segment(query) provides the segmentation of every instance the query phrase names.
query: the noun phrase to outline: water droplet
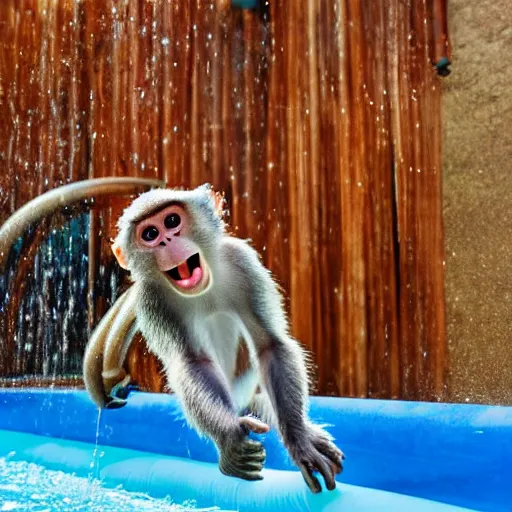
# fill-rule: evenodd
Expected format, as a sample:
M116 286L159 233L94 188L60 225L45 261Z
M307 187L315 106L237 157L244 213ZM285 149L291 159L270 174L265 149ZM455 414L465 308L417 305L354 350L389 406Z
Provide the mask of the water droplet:
M165 37L161 39L161 42L162 46L168 46L170 41L168 37Z

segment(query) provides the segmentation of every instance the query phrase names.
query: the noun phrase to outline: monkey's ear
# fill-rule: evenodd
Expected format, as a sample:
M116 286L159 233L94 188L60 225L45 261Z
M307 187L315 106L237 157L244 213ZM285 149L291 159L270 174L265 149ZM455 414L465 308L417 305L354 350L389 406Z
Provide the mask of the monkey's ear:
M225 213L224 207L225 209L225 194L214 190L213 186L209 183L205 183L197 188L207 194L213 199L215 207L215 211L220 218L224 218L223 217Z
M119 264L123 269L128 270L127 263L122 250L118 245L114 244L113 243L112 248L113 253L117 260Z
M214 190L214 188L209 184L207 191L212 198L215 206L215 210L218 216L221 218L225 215L225 196L224 192L219 192Z
M195 190L201 193L210 194L213 188L211 184L209 183L204 183L200 185L199 185Z
M224 218L223 217L225 213L225 194L220 192L217 192L212 189L211 193L213 197L217 213L220 218Z

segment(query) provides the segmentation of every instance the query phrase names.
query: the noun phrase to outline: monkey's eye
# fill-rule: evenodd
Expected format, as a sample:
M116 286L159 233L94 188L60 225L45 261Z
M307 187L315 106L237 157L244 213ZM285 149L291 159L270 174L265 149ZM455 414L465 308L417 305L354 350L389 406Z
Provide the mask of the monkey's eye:
M181 222L181 219L179 215L175 213L174 213L167 215L164 220L164 224L167 229L171 229L175 228L179 226Z
M159 232L157 228L153 226L149 226L144 229L141 235L141 238L145 241L150 242L154 240L159 236Z

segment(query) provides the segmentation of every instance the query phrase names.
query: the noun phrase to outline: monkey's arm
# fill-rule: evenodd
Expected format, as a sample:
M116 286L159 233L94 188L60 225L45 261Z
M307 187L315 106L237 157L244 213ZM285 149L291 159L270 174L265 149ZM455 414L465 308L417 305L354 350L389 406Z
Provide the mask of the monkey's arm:
M245 286L252 318L248 318L259 359L262 383L271 403L283 441L300 470L307 484L313 492L321 492L320 482L313 474L315 470L321 473L329 490L335 489L335 474L341 473L343 453L332 443L330 435L311 423L307 416L308 382L304 352L296 341L291 338L288 332L288 324L279 291L269 272L261 263L258 254L249 246L240 240L233 240L227 249L227 255L245 278Z
M260 337L258 351L263 384L273 409L283 441L311 490L316 493L321 491L320 483L312 472L317 471L323 476L328 490L335 489L335 475L342 471L343 454L333 443L330 435L310 422L307 415L307 378L304 357L297 343L289 338L277 335L276 330L269 326L265 336Z
M180 401L190 423L213 440L219 450L219 468L224 474L238 477L248 480L258 480L262 478L260 474L265 458L265 452L260 442L249 439L247 435L249 430L259 433L267 432L268 427L254 418L248 417L239 418L223 375L214 362L206 357L198 357L185 350L173 354L171 361L167 366L167 373L171 386Z
M262 479L260 473L265 458L265 454L261 443L247 438L248 430L265 433L269 427L255 418L247 417L239 418L224 374L213 360L203 353L197 353L191 338L193 334L181 324L181 319L172 315L159 291L148 287L140 300L137 310L137 320L150 348L162 360L170 386L176 395L190 424L213 440L219 452L219 467L223 473L250 480Z

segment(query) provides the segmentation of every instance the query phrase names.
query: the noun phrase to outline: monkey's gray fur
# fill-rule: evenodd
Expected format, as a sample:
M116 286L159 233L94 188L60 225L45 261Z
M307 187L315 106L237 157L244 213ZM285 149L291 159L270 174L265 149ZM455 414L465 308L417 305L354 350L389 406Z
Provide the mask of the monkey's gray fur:
M119 232L115 242L125 257L126 265L134 282L131 294L135 298L135 315L137 328L142 332L149 348L162 362L170 387L176 394L191 425L214 441L219 453L219 466L223 473L247 479L260 479L265 453L261 444L247 437L248 430L263 432L265 425L250 416L238 417L247 408L260 418L278 430L286 447L313 492L320 492L321 486L313 471L323 474L328 490L335 487L335 474L341 472L343 455L326 432L311 423L307 416L308 378L304 351L291 336L280 292L269 271L263 266L257 253L247 242L227 235L209 185L189 191L153 190L140 195L124 212L118 223ZM135 241L135 228L138 222L173 203L178 203L186 210L191 226L191 237L200 249L200 256L208 265L211 282L209 287L199 295L185 296L176 291L165 274L158 267L152 252L141 250ZM235 380L237 351L240 337L244 339L249 349L251 367L247 373Z

